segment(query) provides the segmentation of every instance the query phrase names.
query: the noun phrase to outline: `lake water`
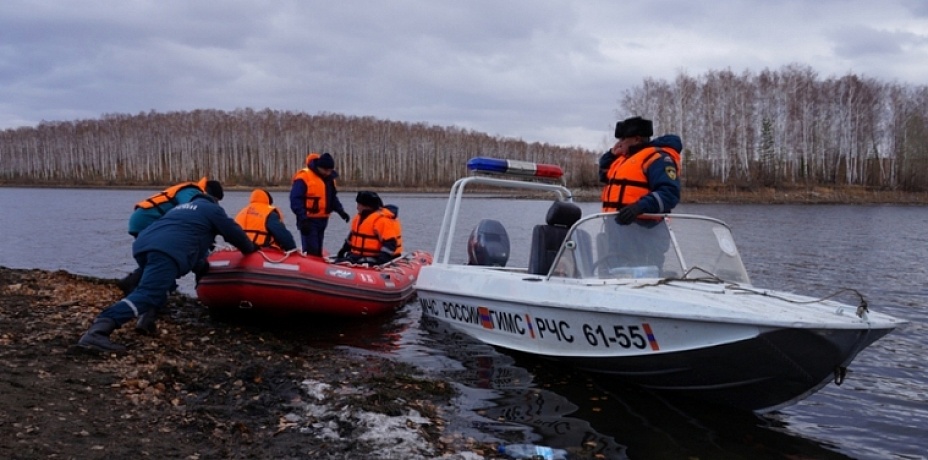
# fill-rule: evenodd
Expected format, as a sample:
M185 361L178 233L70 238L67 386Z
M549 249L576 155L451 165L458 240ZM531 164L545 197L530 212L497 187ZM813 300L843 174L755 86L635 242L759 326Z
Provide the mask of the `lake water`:
M645 459L785 458L820 459L924 459L928 450L928 379L921 354L928 337L925 320L928 315L928 208L911 206L781 205L680 205L676 212L710 215L730 224L754 285L822 297L848 287L864 293L872 309L910 320L912 324L883 338L859 355L842 386L831 385L796 405L762 417L721 411L689 401L671 401L635 388L602 387L588 376L522 356L505 354L422 320L416 303L408 305L393 316L314 330L307 340L314 344L351 347L366 353L384 354L415 364L429 374L455 382L462 393L449 429L485 441L531 442L582 451L588 458ZM122 276L134 267L126 222L134 203L158 190L115 190L0 188L0 266L57 270L110 278ZM406 248L433 251L446 197L384 193L385 201L399 205ZM547 202L483 199L471 202L475 214L481 207L502 209L516 221L507 225L513 248L510 266L526 260L530 228L544 219ZM334 254L348 231L347 223L332 218L326 238L326 248ZM228 191L222 205L232 215L246 204L249 192ZM181 281L181 290L193 294L191 277ZM352 210L354 193L344 192L342 200ZM275 199L286 209L286 192L274 192ZM580 203L585 213L597 211L596 203ZM467 233L459 231L457 246L461 247ZM286 211L287 224L293 230L293 216Z

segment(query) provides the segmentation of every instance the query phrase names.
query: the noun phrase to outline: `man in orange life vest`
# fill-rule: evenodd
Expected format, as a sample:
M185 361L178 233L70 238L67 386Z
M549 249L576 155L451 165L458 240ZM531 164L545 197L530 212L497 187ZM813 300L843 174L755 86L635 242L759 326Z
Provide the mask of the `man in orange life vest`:
M355 263L364 263L376 265L387 263L399 255L401 238L399 227L394 219L394 213L384 208L382 200L375 192L361 191L356 198L358 214L354 218L351 224L351 230L348 237L337 255L337 260Z
M129 295L106 308L100 313L78 343L79 347L106 352L125 352L125 346L109 341L109 335L123 324L135 318L140 320L167 303L168 292L174 289L176 280L205 263L217 235L222 235L225 241L239 248L243 254L254 252L257 248L238 225L230 218L218 203L217 197L201 193L193 197L189 202L177 205L141 232L133 244L133 256L141 269L142 276L138 285Z
M403 248L402 241L402 226L400 221L398 218L398 206L391 204L387 204L383 206L385 215L389 216L388 212L393 216L388 220L388 224L393 228L390 230L391 234L396 235L397 244L394 252L394 256L398 256L402 255Z
M203 177L197 182L182 182L168 188L137 203L128 221L128 232L133 238L137 238L139 233L168 212L171 209L177 205L190 202L194 196L205 192L218 200L223 199L223 191L220 182ZM141 275L141 271L136 271L117 281L117 286L123 290L124 295L128 295L137 284Z
M128 232L134 238L146 228L172 208L179 204L190 202L193 197L201 193L206 193L220 200L222 196L217 197L215 193L209 193L221 189L219 182L207 180L207 177L203 177L197 182L183 182L172 186L137 203L129 219L128 226Z
M255 245L259 247L273 247L287 251L295 249L296 245L292 235L283 222L283 216L279 209L273 205L273 198L266 190L258 188L252 191L249 204L238 213L235 219Z
M196 196L205 193L219 201L225 196L220 182L203 177L197 182L183 182L172 186L137 203L129 219L127 232L135 238L144 230L177 205L188 203ZM116 281L117 285L127 297L141 281L142 273L141 268L137 267L132 273ZM140 317L136 325L136 331L145 334L155 334L155 319L160 307ZM205 261L197 265L194 271L199 275L205 266Z
M313 152L307 156L306 166L295 174L290 193L290 206L297 219L297 226L300 232L303 251L308 255L321 256L323 251L324 235L330 214L334 212L347 222L351 219L345 211L337 196L335 180L338 176L333 157L328 153L319 154Z
M680 201L681 186L679 177L682 142L678 135L668 134L651 140L653 130L652 121L639 117L632 117L617 123L615 130L616 144L600 158L600 180L606 184L602 192L602 212L618 212L615 219L620 225L627 226L634 223L643 230L657 226L661 220L638 217L642 214L652 214L669 213ZM661 240L656 247L641 247L645 264L662 266L664 245L670 243ZM627 239L636 234L637 229L622 230ZM645 238L655 238L653 231L651 235L640 235Z

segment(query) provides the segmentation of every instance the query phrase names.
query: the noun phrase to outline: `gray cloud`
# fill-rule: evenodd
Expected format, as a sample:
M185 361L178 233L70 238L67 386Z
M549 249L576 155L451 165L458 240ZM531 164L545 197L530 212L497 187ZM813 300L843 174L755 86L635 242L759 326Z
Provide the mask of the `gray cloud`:
M877 30L867 27L846 27L833 34L835 44L834 48L836 56L846 59L853 59L865 56L884 56L890 58L898 57L903 51L903 42L912 39L912 34L890 32Z
M623 93L649 77L672 80L680 70L696 76L710 69L758 70L796 63L810 65L823 75L851 73L921 84L926 78L925 2L904 0L876 3L859 0L788 1L726 0L705 5L681 0L632 3L602 0L588 1L368 1L194 2L180 1L93 1L71 2L8 0L0 4L0 129L34 124L40 121L98 117L104 113L245 108L339 113L466 128L525 140L600 149L610 142L609 131Z

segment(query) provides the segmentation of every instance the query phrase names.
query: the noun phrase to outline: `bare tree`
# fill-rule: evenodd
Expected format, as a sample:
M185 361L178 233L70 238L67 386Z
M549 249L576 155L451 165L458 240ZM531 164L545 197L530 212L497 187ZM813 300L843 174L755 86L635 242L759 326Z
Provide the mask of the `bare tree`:
M599 152L493 136L466 129L324 113L319 114L246 108L229 112L209 109L168 113L106 114L99 119L51 122L0 131L0 181L8 183L161 185L208 176L239 185L287 185L310 151L333 153L342 185L417 188L445 187L466 172L465 163L474 155L561 164L571 187L598 187L596 162ZM687 186L726 184L746 187L791 185L846 184L917 190L928 188L928 88L883 83L851 74L821 79L812 68L795 64L760 72L709 71L695 78L680 71L672 83L647 77L640 86L626 90L619 99L618 119L637 114L655 120L655 134L676 133L684 140L682 178Z

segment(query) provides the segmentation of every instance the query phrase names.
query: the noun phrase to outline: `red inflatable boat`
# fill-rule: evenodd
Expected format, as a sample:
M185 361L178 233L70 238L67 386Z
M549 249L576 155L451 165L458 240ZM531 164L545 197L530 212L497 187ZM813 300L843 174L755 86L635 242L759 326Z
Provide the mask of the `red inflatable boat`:
M313 313L342 316L356 316L375 315L393 311L407 303L415 295L414 286L420 267L431 263L432 257L429 253L421 251L410 253L383 266L356 265L345 263L331 263L323 258L304 255L297 250L287 252L267 248L245 256L237 250L216 250L209 257L210 271L202 277L196 289L199 300L210 309L211 314L224 314L241 308L273 313Z

